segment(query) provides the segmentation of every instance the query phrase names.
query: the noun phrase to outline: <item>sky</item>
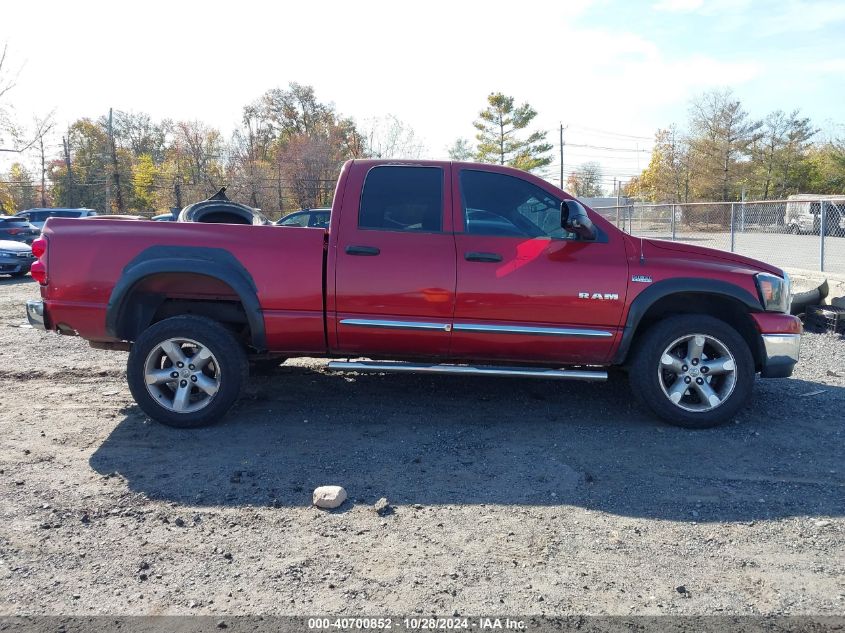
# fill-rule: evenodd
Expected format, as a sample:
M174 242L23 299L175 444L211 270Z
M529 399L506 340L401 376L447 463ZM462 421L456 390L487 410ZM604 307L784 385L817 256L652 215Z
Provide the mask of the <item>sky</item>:
M391 113L412 127L427 149L427 158L444 158L456 137L473 138L473 122L490 92L502 92L537 109L534 128L548 131L548 141L555 143L555 160L547 173L555 183L559 172L559 125L565 125L563 163L566 174L588 159L601 162L606 190L616 177L625 181L646 166L655 129L686 121L690 99L706 90L731 88L755 119L777 109L799 109L827 133L837 133L845 119L845 3L841 0L672 0L460 1L254 2L184 1L106 2L7 2L0 23L0 43L8 44L7 67L17 73L16 86L4 99L20 123L55 110L57 133L49 144L58 155L62 130L76 118L100 116L113 109L150 113L154 117L205 121L229 135L239 123L242 108L267 90L293 81L313 85L320 100L334 103L339 112L360 122ZM0 153L0 169L7 169L13 155Z

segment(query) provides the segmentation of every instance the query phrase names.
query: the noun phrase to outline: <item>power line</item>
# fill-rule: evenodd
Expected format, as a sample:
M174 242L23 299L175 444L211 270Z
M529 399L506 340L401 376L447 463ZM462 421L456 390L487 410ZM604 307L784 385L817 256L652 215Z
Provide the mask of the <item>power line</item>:
M624 148L601 146L592 145L588 144L584 144L568 143L568 145L573 147L588 148L600 150L611 151L625 152L638 153L650 153L651 150L635 148Z
M638 140L653 140L653 137L641 136L603 130L582 126L571 126L575 129L590 132L596 134L614 137L635 139Z

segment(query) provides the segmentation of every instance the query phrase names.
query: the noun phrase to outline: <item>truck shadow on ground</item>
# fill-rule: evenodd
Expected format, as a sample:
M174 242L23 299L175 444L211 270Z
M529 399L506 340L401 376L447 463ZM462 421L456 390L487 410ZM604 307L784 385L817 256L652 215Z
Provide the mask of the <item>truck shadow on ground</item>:
M89 461L98 474L119 473L131 490L155 499L195 506L307 506L314 486L343 484L354 504L370 504L385 496L394 504L483 504L574 505L625 516L687 521L731 521L845 513L845 473L842 465L845 389L799 380L757 381L754 404L726 427L691 432L662 424L632 403L627 383L617 377L606 384L481 378L402 375L332 375L304 367L283 366L275 377L255 379L250 392L219 426L193 430L175 430L149 421L132 406Z

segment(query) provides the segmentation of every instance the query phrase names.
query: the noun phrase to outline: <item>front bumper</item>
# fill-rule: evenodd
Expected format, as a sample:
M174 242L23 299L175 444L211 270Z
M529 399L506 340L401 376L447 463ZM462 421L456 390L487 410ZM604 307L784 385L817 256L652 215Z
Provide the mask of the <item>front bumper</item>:
M782 334L762 334L764 353L763 365L761 376L767 378L783 378L791 376L795 365L799 361L800 343L801 334Z
M0 274L26 274L30 269L34 259L22 257L2 257L0 260Z
M27 300L26 309L27 317L30 324L35 328L46 330L46 326L44 314L44 303L40 300Z

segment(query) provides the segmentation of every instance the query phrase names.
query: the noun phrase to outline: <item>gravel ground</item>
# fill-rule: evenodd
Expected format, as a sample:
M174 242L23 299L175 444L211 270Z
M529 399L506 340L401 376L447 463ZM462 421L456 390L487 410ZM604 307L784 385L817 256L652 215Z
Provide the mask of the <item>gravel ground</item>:
M327 375L320 360L288 361L274 377L253 379L244 399L221 426L184 432L149 422L134 405L124 382L125 354L91 350L84 341L21 328L24 299L38 295L29 279L0 281L0 614L472 614L845 614L845 341L837 335L805 334L800 366L792 380L757 380L754 403L729 426L697 433L665 426L635 406L623 379L597 384L425 376ZM312 488L324 484L345 485L351 499L332 513L309 507ZM383 496L393 511L382 517L371 508Z

